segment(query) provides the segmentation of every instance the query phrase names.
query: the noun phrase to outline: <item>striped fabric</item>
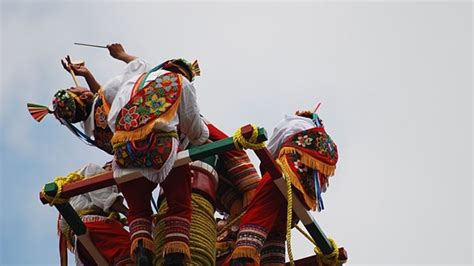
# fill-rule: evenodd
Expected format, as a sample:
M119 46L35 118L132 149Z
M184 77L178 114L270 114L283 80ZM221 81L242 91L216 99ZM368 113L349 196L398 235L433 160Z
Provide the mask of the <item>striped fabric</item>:
M248 224L246 225L241 227L237 238L236 247L243 246L249 246L254 247L257 251L258 254L261 250L264 244L264 242L268 234L268 230L263 227L255 225Z
M281 241L273 240L269 240L265 241L264 245L261 251L260 258L261 258L260 263L262 265L266 265L285 264L285 241L284 239Z
M173 242L174 241L178 241L183 242L188 244L189 242L189 237L190 221L184 218L177 216L168 216L170 217L163 218L164 227L165 231L165 243Z
M138 238L145 238L152 239L152 235L151 233L152 228L152 224L149 220L141 218L137 218L130 223L129 226L131 238L132 241Z

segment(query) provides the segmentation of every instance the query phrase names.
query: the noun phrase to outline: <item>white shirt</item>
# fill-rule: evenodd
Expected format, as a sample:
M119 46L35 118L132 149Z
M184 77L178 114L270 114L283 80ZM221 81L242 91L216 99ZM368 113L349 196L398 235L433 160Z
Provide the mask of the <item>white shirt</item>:
M122 73L114 77L105 84L102 88L106 100L109 105L112 104L120 88L124 85L123 83L129 80L133 77L140 74L148 71L151 69L149 64L145 61L141 59L137 58L132 61L128 63ZM82 126L86 135L94 140L93 132L95 128L95 103L99 99L95 98L92 107L91 112L87 120L81 123Z
M177 113L168 124L157 124L154 128L161 131L168 132L176 131L179 123L181 133L185 134L192 144L199 145L204 143L209 138L209 132L207 127L200 115L200 111L197 102L196 92L194 86L186 78L182 78L182 86L181 101L178 108ZM134 86L137 80L143 72L138 71L133 74L129 73L123 80L111 106L108 118L108 124L112 131L115 132L115 124L118 116L121 110L129 101ZM176 158L179 142L173 138L173 144L170 156L159 172L154 169L141 168L132 170L140 170L143 175L150 180L156 183L162 182L172 168ZM155 79L159 76L170 72L165 70L159 70L150 74L146 79L145 84ZM118 177L123 175L122 169L114 163L113 165L114 177Z
M274 158L278 157L282 144L291 136L302 131L310 129L316 127L315 123L310 119L305 117L294 115L286 115L284 119L277 124L269 141L267 147L270 152Z
M99 208L105 212L109 212L111 206L117 199L123 202L123 197L119 194L116 186L112 186L81 194L70 198L69 202L74 209L78 212L84 210L94 208ZM97 175L105 171L103 168L95 164L88 164L75 172L88 178Z

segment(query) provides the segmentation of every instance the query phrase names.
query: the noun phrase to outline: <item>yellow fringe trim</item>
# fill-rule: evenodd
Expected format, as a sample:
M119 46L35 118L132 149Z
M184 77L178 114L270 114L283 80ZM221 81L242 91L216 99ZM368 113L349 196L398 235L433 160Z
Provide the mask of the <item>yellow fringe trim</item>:
M163 248L163 256L167 255L165 254L176 253L183 253L187 262L191 261L191 257L190 252L189 245L183 242L179 241L173 241L165 244Z
M300 161L307 166L313 169L317 170L328 177L332 176L335 174L336 166L334 165L330 165L321 161L306 153L296 148L290 147L284 147L280 150L279 157L280 158L284 155L294 153L296 153L300 155Z
M231 259L248 258L254 259L253 260L254 265L260 265L260 254L257 252L256 248L247 246L240 246L235 249L234 250L232 254Z
M104 112L108 115L110 110L110 106L106 99L104 92L103 87L101 86L97 93L101 99L103 104Z
M285 157L280 157L282 158L277 159L277 163L280 165L285 176L290 179L292 184L297 190L301 192L304 198L306 205L313 211L317 210L316 209L316 200L312 198L308 195L307 194L302 186L298 177L293 171L289 165L288 162Z
M131 245L130 250L130 256L132 260L132 261L136 261L136 258L134 252L135 250L138 246L138 242L139 240L143 240L143 244L144 248L148 249L149 251L153 253L154 251L154 243L152 239L140 237L135 239L134 239Z
M153 131L153 128L157 125L163 124L167 124L174 118L177 113L178 108L180 104L181 98L181 93L175 103L164 113L154 120L145 125L133 130L129 131L121 130L117 130L114 134L111 140L112 145L122 142L133 140L139 140L144 138Z

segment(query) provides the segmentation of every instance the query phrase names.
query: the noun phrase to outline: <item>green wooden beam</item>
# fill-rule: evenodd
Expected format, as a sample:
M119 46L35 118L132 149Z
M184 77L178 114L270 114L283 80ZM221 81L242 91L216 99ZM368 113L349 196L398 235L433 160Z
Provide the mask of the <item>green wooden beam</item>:
M105 172L93 177L69 184L64 185L61 193L61 197L68 198L85 193L120 183L125 183L137 178L141 178L142 176L139 171L133 171L124 169L124 175L119 178L114 178L111 172ZM212 143L196 146L178 153L174 166L175 167L190 163L190 162L228 151L236 149L232 136ZM259 132L257 136L257 141L262 142L267 140L267 135L264 128L258 128ZM50 190L55 191L55 183L53 182L45 185L45 191ZM48 204L48 202L44 196L40 192L40 199L43 204ZM251 127L250 125L245 127Z

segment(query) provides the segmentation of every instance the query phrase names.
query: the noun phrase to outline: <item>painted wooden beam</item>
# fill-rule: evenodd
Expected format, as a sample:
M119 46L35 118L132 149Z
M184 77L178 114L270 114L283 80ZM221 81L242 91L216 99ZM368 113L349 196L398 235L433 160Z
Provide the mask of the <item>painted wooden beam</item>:
M121 178L114 178L111 171L102 173L93 177L69 184L65 185L62 189L61 196L64 198L69 198L74 196L106 187L131 181L142 176L136 169L125 169ZM182 151L177 154L177 158L175 162L174 167L180 166L191 162L197 160L205 158L209 156L236 149L232 137L224 139L207 144L193 147L187 150ZM257 137L257 141L260 142L267 140L267 135L265 129L259 127L259 133ZM45 191L56 191L57 188L54 182L45 185ZM40 193L40 199L43 204L48 204L48 202L42 193ZM250 125L246 126L249 127L253 129Z
M93 243L89 235L89 233L86 227L77 213L70 204L71 203L67 202L66 203L54 205L61 215L66 221L73 231L76 236L83 246L87 249L88 253L92 256L97 265L109 265L105 259ZM45 193L50 196L54 197L56 193L53 186L45 187Z

